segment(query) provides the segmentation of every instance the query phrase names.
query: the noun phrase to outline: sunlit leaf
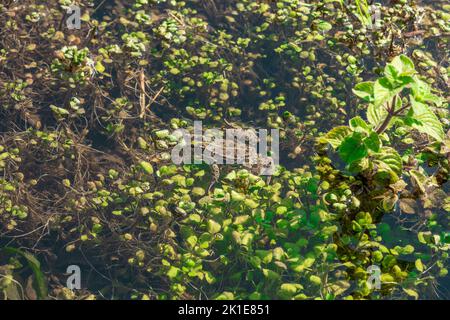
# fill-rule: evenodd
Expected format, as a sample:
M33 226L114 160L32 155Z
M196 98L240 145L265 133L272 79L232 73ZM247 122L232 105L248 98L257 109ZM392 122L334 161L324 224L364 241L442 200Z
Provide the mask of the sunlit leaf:
M411 96L411 101L412 109L413 113L411 117L413 122L412 121L412 126L418 130L432 137L436 140L440 142L444 139L445 135L442 124L434 113L423 103L417 101Z
M367 102L373 102L374 100L374 83L372 82L362 82L355 85L355 86L353 90L352 90L354 94L362 99Z
M403 288L403 291L407 294L412 297L416 300L419 298L419 294L415 290L411 289Z
M368 150L362 139L361 135L355 132L354 134L345 138L340 147L339 148L339 154L342 159L348 164L350 164L363 158L368 155Z
M364 143L368 149L370 149L375 152L379 152L381 147L381 141L377 133L376 132L372 132L365 140L364 138Z
M340 127L336 127L329 131L326 135L321 138L321 142L328 143L335 149L339 147L347 136L352 132L350 128L346 126L338 126Z
M349 121L349 125L352 130L358 132L365 133L369 133L371 129L370 126L360 117L358 116L353 118Z

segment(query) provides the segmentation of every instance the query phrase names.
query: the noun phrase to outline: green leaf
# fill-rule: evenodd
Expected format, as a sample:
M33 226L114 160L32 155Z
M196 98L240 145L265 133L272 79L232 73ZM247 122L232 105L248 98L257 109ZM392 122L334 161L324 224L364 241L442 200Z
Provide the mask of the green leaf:
M245 199L244 202L245 205L250 208L253 209L257 208L259 205L260 204L252 199Z
M403 291L410 296L415 298L416 301L419 297L419 295L415 290L411 289L403 288Z
M95 70L100 73L103 73L105 71L105 67L103 65L100 61L97 61L95 65Z
M139 164L140 166L146 173L150 175L153 174L154 171L152 166L149 162L143 161L142 160Z
M318 30L325 32L327 32L331 30L332 29L332 25L328 22L325 21L321 21L317 24Z
M21 285L18 281L13 281L14 279L12 275L10 274L6 274L8 275L2 275L1 279L4 281L6 280L8 284L2 283L2 299L9 300L14 300L18 301L20 300L24 300L23 294L23 290L22 290L21 289ZM21 296L21 290L22 294Z
M402 172L403 167L402 163L402 159L398 152L394 149L389 147L383 147L380 152L379 155L378 159L383 162L387 164L390 168L398 174L400 175Z
M401 253L401 254L406 255L412 254L415 250L415 248L411 245L406 245L406 246L402 248Z
M374 100L374 82L361 82L356 85L353 90L352 90L355 95L367 102L373 102Z
M349 125L352 130L358 132L365 133L369 133L371 130L370 126L360 117L358 116L353 118L349 121Z
M397 80L399 75L399 71L391 64L387 64L384 70L384 74L391 84L395 84L395 83Z
M268 269L262 269L263 275L270 281L277 281L282 277L278 273L272 270Z
M219 232L221 229L221 225L217 222L213 220L209 219L207 223L208 232L212 233L210 234L215 234Z
M385 108L383 107L376 107L372 104L368 106L367 114L367 118L369 123L374 127L379 127L386 117L387 116L387 112Z
M239 193L233 190L231 192L231 199L234 201L240 202L245 200L245 194Z
M338 231L338 227L333 225L333 226L324 227L321 231L321 234L325 235L330 236L337 232Z
M36 257L29 253L18 249L9 247L4 247L3 251L9 254L16 254L25 258L34 275L36 282L36 289L37 295L39 299L46 299L48 296L48 290L46 280L44 275L41 270L40 263L36 258Z
M187 243L189 248L192 249L194 248L197 243L197 239L198 240L196 236L194 235L189 236L186 240L186 244Z
M445 136L442 124L437 117L424 103L417 101L411 96L412 114L413 115L409 115L410 120L412 120L412 126L421 132L426 134L430 136L439 142L442 142Z
M362 140L362 135L358 133L354 133L354 134L345 138L343 142L339 148L339 154L343 161L349 164L364 158L368 155L368 150L366 146Z
M181 270L179 268L172 266L170 266L170 267L166 274L170 279L172 279L176 278Z
M63 108L58 107L54 105L50 105L51 110L58 116L65 116L70 114L71 113L67 110Z
M208 284L212 284L216 282L216 279L212 273L208 271L204 271L203 273Z
M423 81L416 77L414 83L412 83L411 88L412 94L415 100L419 101L423 101L422 99L424 95L429 94L431 91L430 86L424 81Z
M426 244L427 242L426 238L425 237L425 233L423 232L419 232L418 235L418 241L423 244Z
M284 206L280 206L276 208L276 214L279 215L284 215L288 210L288 208Z
M229 292L225 291L215 298L217 300L234 300L235 298L233 293L231 292Z
M309 278L310 282L318 286L318 284L319 286L322 282L321 278L315 275L311 275Z
M303 289L303 286L301 284L291 283L283 283L280 287L278 294L282 299L291 299L296 293L302 289Z
M414 96L414 100L421 102L429 102L435 104L436 106L440 106L444 103L444 99L438 96L431 93L431 89L429 84L417 78L414 78L414 82L411 84L412 94L413 98Z
M338 126L329 131L326 135L320 138L321 143L328 143L335 149L339 147L347 136L351 134L352 132L350 128L346 126Z
M384 72L386 78L394 88L401 88L409 84L414 82L414 78L412 76L416 73L413 62L405 55L401 55L394 58L392 62L386 65Z
M389 81L386 77L384 77L377 80L374 85L374 105L375 107L379 107L390 101L397 92L392 87Z
M418 271L422 272L424 271L424 267L422 262L421 259L417 259L415 262L415 266Z
M379 153L373 154L373 163L377 165L377 177L381 177L386 174L390 179L392 184L396 182L401 178L399 178L402 173L402 168L403 166L401 157L395 149L388 147L382 147Z
M381 147L381 141L378 134L376 132L372 132L365 140L364 138L364 143L368 149L369 149L375 152L379 152Z
M272 250L255 250L255 255L259 257L263 263L267 264L271 262L273 258L273 254Z
M408 57L407 56L402 54L402 55L395 57L390 64L391 65L398 71L398 75L401 76L411 76L415 74L416 72L413 61Z
M369 7L367 0L356 0L355 3L357 8L357 12L355 14L356 16L364 26L368 27L372 27L372 20Z

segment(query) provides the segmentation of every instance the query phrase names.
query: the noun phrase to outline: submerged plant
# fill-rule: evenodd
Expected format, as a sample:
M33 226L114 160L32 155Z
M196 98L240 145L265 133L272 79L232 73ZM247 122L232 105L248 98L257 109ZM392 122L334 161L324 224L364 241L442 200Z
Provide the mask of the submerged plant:
M57 73L63 78L74 84L86 82L89 78L93 71L94 65L89 53L89 49L87 48L79 49L75 46L64 46L61 50L56 52L56 59L52 62L51 67L52 72Z

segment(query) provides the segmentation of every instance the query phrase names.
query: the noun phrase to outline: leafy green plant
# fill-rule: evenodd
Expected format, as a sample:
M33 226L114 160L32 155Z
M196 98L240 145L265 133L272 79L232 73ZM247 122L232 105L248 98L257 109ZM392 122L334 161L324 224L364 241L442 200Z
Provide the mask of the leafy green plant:
M355 0L355 4L357 9L357 13L356 15L359 20L360 20L361 24L367 27L372 27L372 19L370 9L367 0Z
M94 66L93 61L90 57L88 48L79 49L75 46L65 46L59 51L57 51L57 58L52 61L51 68L52 72L57 73L64 79L68 80L71 84L73 86L78 83L84 83L87 81L94 71Z
M39 261L31 254L15 248L5 247L0 250L0 252L9 255L15 256L19 256L25 259L29 267L32 271L34 276L35 282L35 286L37 298L42 299L46 299L48 296L48 290L46 278L41 269L41 265ZM4 290L8 290L5 287Z
M440 143L444 138L443 126L434 112L432 108L442 106L443 100L431 92L430 86L425 82L417 77L413 62L407 57L402 55L395 58L386 66L384 71L385 75L373 82L363 82L356 85L352 92L369 104L367 108L367 123L360 116L351 119L348 127L338 127L329 132L323 139L328 142L339 151L341 157L349 166L365 158L370 154L379 159L383 151L393 154L397 159L390 163L384 162L384 166L391 167L393 172L401 170L401 164L398 160L400 156L396 152L383 146L383 141L389 144L390 138L383 134L393 126L415 129L429 136Z

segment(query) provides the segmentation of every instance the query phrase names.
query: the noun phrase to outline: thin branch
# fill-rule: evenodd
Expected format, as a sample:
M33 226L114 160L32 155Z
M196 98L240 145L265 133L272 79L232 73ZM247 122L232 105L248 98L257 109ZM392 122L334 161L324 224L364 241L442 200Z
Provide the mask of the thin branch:
M385 119L381 125L376 131L379 134L383 133L387 128L393 117L400 115L403 111L407 110L410 106L410 104L409 103L399 109L395 111L395 107L397 102L398 96L396 95L393 99L392 103L391 104L387 110L388 114Z
M385 119L381 125L376 131L376 133L380 134L384 132L385 131L394 115L395 106L397 97L397 95L396 95L390 105L389 103L388 106L387 111L388 113Z

